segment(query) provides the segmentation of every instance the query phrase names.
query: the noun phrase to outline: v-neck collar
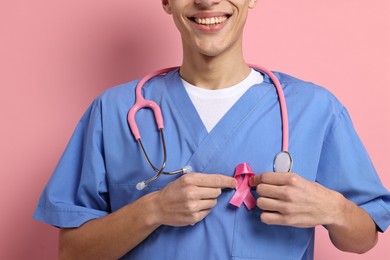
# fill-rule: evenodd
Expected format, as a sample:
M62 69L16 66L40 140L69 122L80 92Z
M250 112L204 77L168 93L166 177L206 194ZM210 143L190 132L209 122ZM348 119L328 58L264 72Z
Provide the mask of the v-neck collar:
M178 70L173 71L165 77L165 83L173 104L181 118L183 127L180 131L187 131L192 144L194 153L188 161L188 165L195 166L195 171L203 172L207 172L207 168L217 157L220 150L223 149L225 144L239 132L242 124L244 124L249 117L262 102L261 101L268 91L274 89L272 84L265 77L263 83L251 87L232 107L220 120L210 133L208 133L203 123L183 86Z

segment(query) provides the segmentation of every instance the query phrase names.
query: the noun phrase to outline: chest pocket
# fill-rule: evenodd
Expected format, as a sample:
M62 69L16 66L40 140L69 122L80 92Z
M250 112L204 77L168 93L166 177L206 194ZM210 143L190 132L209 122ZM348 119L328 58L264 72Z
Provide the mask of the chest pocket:
M297 258L296 249L295 232L296 228L272 225L267 225L260 221L260 209L256 208L249 212L245 207L240 207L237 211L234 226L234 232L232 254L233 259L300 259L300 257Z

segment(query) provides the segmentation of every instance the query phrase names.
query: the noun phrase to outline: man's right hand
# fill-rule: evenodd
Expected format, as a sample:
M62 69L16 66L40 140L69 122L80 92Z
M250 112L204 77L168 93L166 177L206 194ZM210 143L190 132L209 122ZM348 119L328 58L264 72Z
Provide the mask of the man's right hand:
M219 174L187 173L161 190L155 193L157 205L156 206L156 223L161 225L180 226L193 225L202 220L208 215L217 202L217 199L224 188L234 188L238 185L234 178Z

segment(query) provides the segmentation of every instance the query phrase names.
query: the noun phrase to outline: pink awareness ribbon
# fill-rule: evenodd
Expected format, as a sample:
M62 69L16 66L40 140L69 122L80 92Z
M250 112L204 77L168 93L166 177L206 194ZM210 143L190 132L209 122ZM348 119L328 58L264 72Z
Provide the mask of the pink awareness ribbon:
M234 177L238 183L235 194L234 195L230 201L230 204L235 205L233 206L239 207L244 203L248 210L249 210L253 209L256 205L256 200L251 192L251 188L249 182L249 180L254 174L252 170L249 165L250 164L244 163L240 163L236 168L234 175Z

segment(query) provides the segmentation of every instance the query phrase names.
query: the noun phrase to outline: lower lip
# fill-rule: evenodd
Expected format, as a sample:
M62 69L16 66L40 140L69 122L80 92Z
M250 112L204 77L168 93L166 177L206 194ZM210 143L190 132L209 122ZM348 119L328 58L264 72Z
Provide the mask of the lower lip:
M202 32L210 33L214 33L219 31L223 29L227 23L229 19L228 17L225 21L219 24L211 25L212 26L208 25L199 24L193 21L190 22L194 25L194 27L198 30Z

